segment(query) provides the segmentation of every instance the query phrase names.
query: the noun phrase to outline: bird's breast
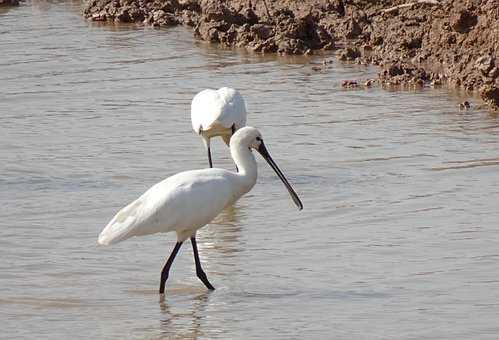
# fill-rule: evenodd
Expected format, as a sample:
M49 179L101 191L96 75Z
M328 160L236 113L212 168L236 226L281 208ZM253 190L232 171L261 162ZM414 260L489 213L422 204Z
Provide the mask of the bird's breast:
M202 127L202 129L201 133L204 137L211 138L217 136L224 136L228 135L229 137L232 133L232 131L231 127L225 127L222 123L218 122L214 122L207 127Z

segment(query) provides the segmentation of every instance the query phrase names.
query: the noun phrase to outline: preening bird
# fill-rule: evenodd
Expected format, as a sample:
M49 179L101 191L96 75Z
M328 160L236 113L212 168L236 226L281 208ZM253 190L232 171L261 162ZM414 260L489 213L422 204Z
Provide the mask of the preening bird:
M273 169L286 187L294 202L301 211L303 207L301 201L281 171L271 157L265 146L262 136L258 130L252 127L245 127L238 130L230 140L230 149L231 155L239 171L234 172L223 169L213 168L187 171L176 174L154 185L136 200L119 211L99 235L98 244L107 245L119 242L134 236L139 236L163 232L177 232L177 241L175 247L166 262L161 273L159 293L164 295L165 285L173 261L183 242L190 238L193 249L197 276L210 291L214 289L202 268L198 253L196 241L196 231L210 222L226 207L235 202L255 185L257 177L257 164L252 149L257 150Z
M216 136L220 136L228 146L231 136L239 129L246 125L246 118L247 114L245 101L239 92L231 88L223 87L217 90L207 89L200 92L193 98L191 106L191 120L194 131L202 137L207 151L210 168L212 168L212 160L210 148L210 139Z

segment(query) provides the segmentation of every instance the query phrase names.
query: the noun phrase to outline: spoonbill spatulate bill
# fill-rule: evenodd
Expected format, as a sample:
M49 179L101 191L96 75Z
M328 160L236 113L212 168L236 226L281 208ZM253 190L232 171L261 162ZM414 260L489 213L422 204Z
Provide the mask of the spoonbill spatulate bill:
M239 170L235 172L217 168L187 171L176 174L154 185L136 200L119 211L99 235L98 244L107 245L119 242L134 236L138 236L164 232L177 232L177 242L162 270L161 275L159 293L164 294L165 284L168 277L170 268L183 242L190 238L193 249L197 276L210 291L214 289L202 268L196 242L196 231L210 222L227 206L235 202L255 185L257 178L257 164L251 149L257 150L273 169L286 187L294 202L301 211L303 207L301 201L267 150L259 131L252 127L245 127L238 130L230 140L230 147L231 155Z
M194 131L202 137L207 150L210 169L212 166L212 160L210 148L210 139L216 136L220 136L228 146L231 137L238 129L246 125L246 118L247 114L245 101L239 92L232 88L223 87L217 90L207 89L200 92L193 98L191 106L191 120Z

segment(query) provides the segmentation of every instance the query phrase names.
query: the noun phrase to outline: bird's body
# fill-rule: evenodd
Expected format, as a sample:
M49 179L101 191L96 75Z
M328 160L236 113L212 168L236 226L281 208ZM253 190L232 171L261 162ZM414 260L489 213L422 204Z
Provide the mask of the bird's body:
M236 172L213 168L181 172L166 179L154 185L136 200L119 211L99 235L98 242L103 245L107 245L119 242L134 236L139 236L163 232L177 232L177 244L163 270L161 278L160 293L163 294L165 284L171 264L181 245L186 239L190 238L193 246L198 276L209 289L214 289L208 281L201 268L195 239L196 231L213 220L225 207L235 202L255 185L257 177L257 164L251 149L256 149L267 161L276 172L286 186L296 204L302 209L300 200L268 153L263 143L260 133L254 128L246 127L241 129L231 138L230 145L231 155L240 171Z
M212 167L210 148L210 139L219 135L228 146L230 139L234 132L246 125L246 119L247 115L246 106L244 99L238 91L231 88L223 87L217 90L207 89L200 92L193 98L191 106L191 119L193 130L202 137L208 152L210 167Z
M99 237L99 243L107 245L125 240L131 237L171 231L177 232L177 240L182 241L186 240L200 228L212 221L226 206L232 203L252 188L256 180L256 173L253 179L244 180L241 175L222 169L211 169L195 170L178 173L154 185L136 200L118 212L102 232Z

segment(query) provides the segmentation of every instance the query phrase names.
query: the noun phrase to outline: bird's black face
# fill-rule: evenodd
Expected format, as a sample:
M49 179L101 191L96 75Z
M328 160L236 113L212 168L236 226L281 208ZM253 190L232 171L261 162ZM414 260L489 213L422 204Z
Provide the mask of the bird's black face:
M258 134L252 138L252 141L249 146L250 150L253 149L258 150L260 146L263 142L262 136Z
M256 141L259 145L256 149L262 156L272 168L281 180L286 187L294 202L300 210L304 208L298 196L285 177L277 165L273 160L268 151L261 137L257 135Z

